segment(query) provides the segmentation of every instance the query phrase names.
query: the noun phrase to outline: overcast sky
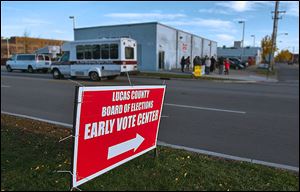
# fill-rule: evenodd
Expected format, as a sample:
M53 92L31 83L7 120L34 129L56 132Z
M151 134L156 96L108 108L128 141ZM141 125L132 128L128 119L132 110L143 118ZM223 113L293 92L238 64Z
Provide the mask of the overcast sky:
M73 40L72 20L68 16L75 16L76 24L76 28L94 26L157 21L197 35L217 41L219 45L233 46L233 41L242 40L242 24L237 23L240 19L245 21L245 45L253 46L254 38L250 36L255 34L256 45L260 45L260 40L266 35L271 35L273 23L271 11L274 10L275 3L263 1L238 1L182 2L178 1L170 2L132 2L128 1L118 2L90 2L86 1L80 2L73 1L67 2L40 2L36 1L32 2L9 2L1 1L1 36L5 37L16 36L22 36L25 31L29 32L30 36L42 38L49 38L67 40ZM288 49L292 51L294 46L296 53L299 49L299 1L285 2L280 2L280 10L286 11L279 23L277 43L280 49ZM288 33L288 35L281 35L284 33Z

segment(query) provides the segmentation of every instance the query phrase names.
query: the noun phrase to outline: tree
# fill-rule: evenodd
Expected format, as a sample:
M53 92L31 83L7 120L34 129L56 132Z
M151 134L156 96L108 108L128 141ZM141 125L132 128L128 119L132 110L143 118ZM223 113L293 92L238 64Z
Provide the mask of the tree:
M263 62L267 62L268 61L269 63L269 57L271 53L272 47L272 40L271 36L267 35L261 40L262 56L262 60ZM277 47L275 47L274 52L277 50Z
M283 62L287 63L285 62L290 62L292 59L292 54L293 53L289 52L289 50L282 50L276 55L275 60L277 62Z

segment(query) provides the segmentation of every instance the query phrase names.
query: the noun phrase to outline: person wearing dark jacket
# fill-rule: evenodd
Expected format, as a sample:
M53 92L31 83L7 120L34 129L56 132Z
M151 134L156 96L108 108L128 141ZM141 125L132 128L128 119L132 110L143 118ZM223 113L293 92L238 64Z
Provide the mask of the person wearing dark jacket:
M216 60L213 55L211 58L211 61L210 72L213 72L215 70L216 64Z
M184 56L182 56L180 64L181 64L181 71L184 72L185 60Z
M219 74L222 75L224 70L224 59L225 58L221 57L218 59L218 62Z
M185 62L186 66L187 71L189 71L190 63L190 57L189 55L186 59L186 64Z

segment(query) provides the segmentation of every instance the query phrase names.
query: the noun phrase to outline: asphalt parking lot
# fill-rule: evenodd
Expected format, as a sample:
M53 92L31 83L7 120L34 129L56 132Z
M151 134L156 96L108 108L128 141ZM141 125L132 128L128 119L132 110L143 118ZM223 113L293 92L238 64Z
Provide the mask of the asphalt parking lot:
M293 76L293 81L287 81L289 71L284 72L283 80L278 83L253 83L249 84L191 80L174 80L166 81L158 79L151 79L131 77L131 81L133 85L167 84L167 89L163 111L163 116L160 127L158 140L168 144L227 155L289 166L298 168L299 164L299 73L291 72L298 77L298 83ZM1 111L19 114L70 124L72 123L74 91L75 85L96 85L100 86L129 85L128 81L126 76L119 77L115 80L106 80L99 82L93 82L82 79L75 79L53 80L51 74L37 73L33 74L17 72L9 73L1 69Z

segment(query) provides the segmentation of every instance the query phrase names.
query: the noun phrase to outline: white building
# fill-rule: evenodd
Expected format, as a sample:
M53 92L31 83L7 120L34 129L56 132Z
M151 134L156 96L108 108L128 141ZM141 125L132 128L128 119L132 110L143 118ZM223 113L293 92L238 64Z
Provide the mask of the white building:
M169 70L181 67L180 62L182 56L190 56L192 64L194 56L217 56L217 42L203 38L199 36L156 22L151 22L149 23L125 24L121 25L103 26L83 28L76 28L74 32L75 36L75 40L80 40L104 38L123 37L129 37L136 40L138 45L137 49L138 69L141 71L150 71Z

